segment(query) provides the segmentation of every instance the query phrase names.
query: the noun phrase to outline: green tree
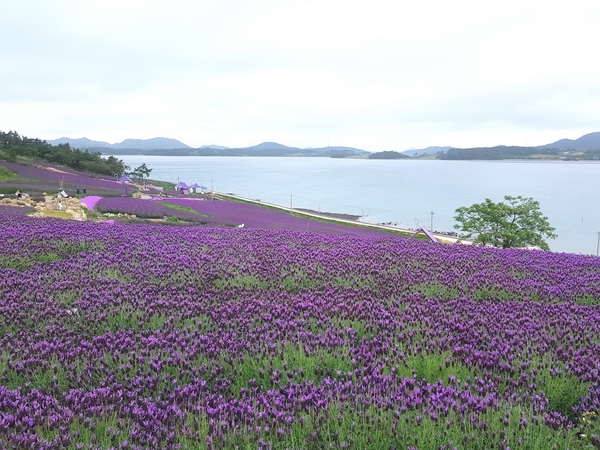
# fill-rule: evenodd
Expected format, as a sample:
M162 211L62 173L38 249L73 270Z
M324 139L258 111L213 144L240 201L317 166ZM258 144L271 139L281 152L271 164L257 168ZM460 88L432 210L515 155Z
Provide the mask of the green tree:
M72 149L68 143L54 146L37 138L28 138L13 131L5 132L0 131L0 160L6 160L12 162L17 162L22 159L45 161L77 169L111 176L116 175L120 177L128 167L122 161L112 156L107 159L103 158L101 153L95 153L78 149ZM151 170L144 165L140 167L147 171ZM143 172L147 176L149 172Z
M129 175L138 178L144 179L144 177L149 177L152 170L152 169L148 168L144 162L143 164L134 169L133 171L129 172Z
M550 250L544 239L553 239L558 236L554 234L555 228L551 227L546 216L542 215L539 208L539 203L531 198L504 196L505 202L495 203L486 198L484 202L467 207L461 207L456 210L454 219L459 223L453 227L465 233L465 238L471 238L483 245L491 244L496 247L507 248L517 247L536 246L544 250Z

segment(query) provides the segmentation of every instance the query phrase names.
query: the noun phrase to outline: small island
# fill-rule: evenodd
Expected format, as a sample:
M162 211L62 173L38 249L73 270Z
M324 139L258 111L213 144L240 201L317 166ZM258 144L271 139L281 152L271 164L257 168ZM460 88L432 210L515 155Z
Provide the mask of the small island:
M383 152L378 152L370 154L367 159L406 159L410 157L408 156L403 154L395 151L381 151Z

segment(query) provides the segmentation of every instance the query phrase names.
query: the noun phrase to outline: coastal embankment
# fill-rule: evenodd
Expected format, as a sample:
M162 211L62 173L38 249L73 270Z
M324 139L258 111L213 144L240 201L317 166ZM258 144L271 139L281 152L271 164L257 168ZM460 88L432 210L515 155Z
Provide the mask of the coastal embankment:
M255 199L251 199L229 193L213 192L216 197L228 200L240 201L289 212L290 214L301 215L321 220L325 220L348 225L383 230L409 236L413 235L417 231L413 230L389 225L371 224L364 223L359 221L360 216L341 213L321 212L303 208L299 208L287 207ZM461 239L451 236L429 232L440 242L450 244L458 243L470 245L474 245L472 241Z

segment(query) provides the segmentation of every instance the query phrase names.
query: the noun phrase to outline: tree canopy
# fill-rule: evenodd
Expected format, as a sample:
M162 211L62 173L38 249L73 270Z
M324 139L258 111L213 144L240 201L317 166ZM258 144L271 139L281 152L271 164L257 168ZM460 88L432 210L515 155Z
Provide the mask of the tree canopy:
M139 166L132 171L127 174L129 175L138 178L144 179L144 177L149 177L151 172L152 172L152 169L147 167L145 163L141 163L143 164Z
M547 217L542 215L539 207L539 203L532 198L504 196L506 203L502 202L496 203L486 198L484 202L466 207L459 207L454 218L458 223L453 227L465 233L464 237L474 239L477 243L504 248L536 246L544 250L549 250L549 246L544 239L553 239L558 236L554 234L555 228L551 227Z
M0 160L15 162L19 159L46 161L79 170L112 176L121 176L127 167L122 161L113 156L104 159L100 152L95 153L71 148L69 144L61 144L54 146L42 140L28 138L13 131L5 132L0 131Z
M409 158L408 156L398 152L394 151L381 151L383 152L378 152L370 154L367 159L405 159Z

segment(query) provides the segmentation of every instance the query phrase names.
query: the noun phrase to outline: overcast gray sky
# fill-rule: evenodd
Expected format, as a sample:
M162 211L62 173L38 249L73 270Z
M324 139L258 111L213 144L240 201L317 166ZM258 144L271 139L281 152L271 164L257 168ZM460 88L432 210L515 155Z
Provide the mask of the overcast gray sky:
M374 151L443 146L539 145L600 130L600 2L595 0L575 1L419 1L281 0L155 1L121 0L1 0L3 21L0 30L0 129L43 139L84 137L114 143L130 138L172 137L194 147L209 144L243 147L269 141L300 147L343 145Z

